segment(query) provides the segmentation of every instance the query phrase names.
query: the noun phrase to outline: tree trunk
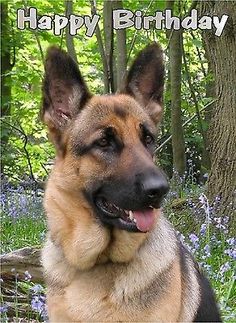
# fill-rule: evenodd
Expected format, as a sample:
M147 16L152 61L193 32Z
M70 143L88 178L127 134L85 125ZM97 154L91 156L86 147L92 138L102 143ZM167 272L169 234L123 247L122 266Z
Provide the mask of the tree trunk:
M109 93L109 75L108 64L106 58L105 50L101 33L99 26L98 24L95 31L97 40L97 42L99 51L101 56L103 67L103 75L104 87L104 91L103 91L105 94ZM97 13L96 4L95 0L90 0L91 7L91 11L92 15L98 14Z
M8 10L8 2L2 2L1 5L1 116L6 117L10 116L11 112L11 76L10 72L14 64L15 63L11 64L11 47L10 36L11 34L9 29ZM3 148L7 145L9 134L9 128L3 123L2 127L1 142L1 150L3 153ZM4 164L2 161L1 166L1 173L3 173L4 168Z
M211 168L211 164L209 150L209 140L208 135L209 137L209 132L207 132L205 137L206 141L206 147L204 147L202 155L201 168L201 176L203 179L204 174L209 172ZM206 85L206 97L209 98L215 98L215 83L214 79L209 79ZM211 103L205 111L204 116L204 120L207 125L209 125L211 120L211 114L214 107L215 103ZM209 63L208 64L208 72L207 72L209 77L213 76L212 69ZM209 62L209 58L207 58L208 60Z
M235 208L236 176L236 83L236 39L235 34L236 18L235 1L204 1L200 3L201 13L209 16L216 15L220 17L224 14L228 14L229 17L222 35L219 37L214 35L214 31L207 31L203 32L203 38L208 58L212 67L215 79L215 88L217 101L212 110L209 132L211 167L207 188L208 197L212 203L216 197L220 197L221 201L219 211L229 215L232 221L231 225L235 224L235 220L233 220L233 212Z
M170 61L170 69L171 91L171 125L172 139L173 161L173 167L179 176L181 176L184 174L186 165L185 150L185 145L183 132L181 110L181 76L182 54L182 29L177 31L173 31L171 36L170 43L169 51Z
M105 43L105 52L108 69L109 83L109 92L113 93L115 89L114 89L113 68L113 43L114 41L113 36L113 31L112 14L113 2L110 0L106 0L108 1L104 1L103 14L104 37Z
M116 87L119 89L122 85L123 82L126 75L127 60L126 41L126 29L119 29L121 30L116 30L116 55L117 59L116 78L117 78ZM122 1L113 1L113 9L123 9L123 6Z
M166 30L166 36L168 40L169 45L168 54L170 63L168 76L170 77L171 103L171 123L172 145L173 164L173 168L174 172L173 177L174 180L178 180L178 177L183 175L185 171L186 167L185 146L183 130L182 118L181 111L181 83L182 55L183 57L182 51L183 47L182 30L174 31L176 30ZM174 14L175 12L175 2L171 0L166 0L166 9L171 9Z
M67 27L66 30L66 42L67 50L69 54L76 63L78 63L77 58L77 57L75 49L73 37L69 32L69 27ZM73 0L66 0L64 1L66 17L69 17L72 13L73 15Z

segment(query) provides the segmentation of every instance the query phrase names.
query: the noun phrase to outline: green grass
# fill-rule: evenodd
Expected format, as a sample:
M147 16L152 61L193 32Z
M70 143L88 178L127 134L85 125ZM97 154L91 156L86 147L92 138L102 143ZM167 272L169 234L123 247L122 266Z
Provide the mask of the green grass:
M21 217L17 219L12 219L7 216L3 216L1 222L1 238L2 246L1 244L2 253L6 253L19 248L30 246L40 246L45 236L46 227L45 218L42 216L35 218L25 217Z

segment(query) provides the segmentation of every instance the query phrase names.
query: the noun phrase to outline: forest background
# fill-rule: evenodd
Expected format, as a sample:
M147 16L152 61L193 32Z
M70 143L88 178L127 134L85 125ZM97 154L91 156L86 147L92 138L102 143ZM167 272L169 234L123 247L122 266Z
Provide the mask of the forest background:
M158 162L170 178L171 190L165 202L164 211L179 232L180 238L187 244L209 276L216 292L224 318L227 321L236 319L235 270L236 248L235 230L236 158L236 9L234 1L140 1L132 0L120 1L82 0L66 1L26 1L1 1L1 162L1 193L2 215L1 219L2 253L10 252L18 248L34 246L40 247L45 237L46 227L42 207L42 198L46 180L52 166L55 152L52 145L48 141L46 130L39 118L39 110L41 102L41 84L44 72L43 66L46 49L53 44L65 49L78 64L81 71L92 92L97 94L114 93L122 83L126 71L136 54L150 42L159 41L164 51L166 74L163 120L157 140L156 154ZM151 24L150 30L137 30L133 28L114 30L112 23L112 9L125 8L134 11L141 10L144 15L153 15L158 10L172 9L174 15L183 18L196 8L200 15L229 15L223 34L219 37L215 35L214 30L207 31L193 30L155 30ZM34 290L37 279L29 272L16 281L16 263L11 277L3 288L1 311L5 318L25 316L43 320L46 315L43 282L38 289ZM17 29L17 9L26 9L30 7L36 7L39 15L89 15L97 13L102 16L93 37L87 37L83 28L72 38L67 29L59 36L55 36L52 31L24 30ZM6 270L9 279L9 265Z

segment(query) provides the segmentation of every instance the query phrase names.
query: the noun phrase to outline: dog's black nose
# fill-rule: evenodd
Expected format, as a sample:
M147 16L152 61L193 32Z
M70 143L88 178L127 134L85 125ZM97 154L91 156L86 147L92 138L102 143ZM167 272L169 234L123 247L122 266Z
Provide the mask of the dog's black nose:
M167 181L163 174L151 174L150 175L146 175L143 179L141 185L142 189L142 193L146 196L151 200L160 199L168 192L169 186Z

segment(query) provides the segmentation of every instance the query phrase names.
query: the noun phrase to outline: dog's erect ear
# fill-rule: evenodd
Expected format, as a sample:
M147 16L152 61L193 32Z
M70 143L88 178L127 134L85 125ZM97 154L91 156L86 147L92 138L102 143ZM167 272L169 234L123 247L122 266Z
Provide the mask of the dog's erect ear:
M126 93L134 97L143 106L150 116L155 123L159 122L161 118L162 106L162 100L164 84L164 67L162 50L160 46L156 43L152 43L142 50L138 55L134 61L128 73L124 89L120 92Z
M43 104L41 112L41 116L43 120L48 126L51 138L55 145L56 146L60 146L60 142L61 134L65 127L70 121L74 117L76 116L85 103L91 96L76 64L70 56L64 51L56 47L50 47L48 50L45 63L45 75L42 89L43 91Z

